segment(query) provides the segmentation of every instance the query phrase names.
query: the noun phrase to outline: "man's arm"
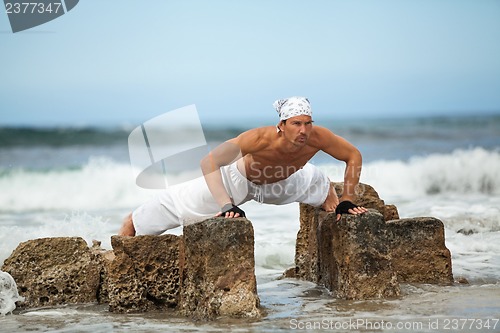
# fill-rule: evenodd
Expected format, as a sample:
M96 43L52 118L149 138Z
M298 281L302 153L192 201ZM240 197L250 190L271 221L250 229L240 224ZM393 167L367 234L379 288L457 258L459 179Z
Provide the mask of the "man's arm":
M208 187L212 195L220 207L223 207L232 203L232 201L224 186L220 169L221 167L232 163L239 159L245 155L252 152L258 145L260 135L258 130L251 130L241 134L237 137L227 141L218 146L200 161L200 165ZM239 217L232 213L228 213L225 217Z
M322 127L317 126L315 129L318 135L316 138L317 142L319 148L331 156L338 160L344 161L346 164L344 175L344 183L343 192L339 202L348 201L354 202L356 196L355 192L355 188L359 182L360 175L362 167L362 155L356 147L343 138ZM366 208L361 207L357 208L349 209L350 213L354 214L366 212Z
M344 188L341 201L347 200L351 201L355 199L355 194L354 190L359 181L362 165L362 156L358 149L353 145L343 138L322 127L316 126L315 129L318 135L316 138L320 149L336 159L346 163L346 168L344 174Z
M202 159L200 165L205 178L205 180L212 195L220 207L232 203L231 199L224 186L220 169L223 166L230 164L238 159L242 157L241 150L236 140L233 139L225 142L218 146Z

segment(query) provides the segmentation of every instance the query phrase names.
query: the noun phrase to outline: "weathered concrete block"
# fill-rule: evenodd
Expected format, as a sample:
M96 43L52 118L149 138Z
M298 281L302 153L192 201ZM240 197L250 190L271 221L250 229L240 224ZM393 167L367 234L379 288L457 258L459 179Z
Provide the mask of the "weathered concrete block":
M305 204L300 204L300 227L297 235L295 259L295 276L298 278L318 283L318 241L317 232L319 221L319 214L321 210ZM384 216L384 221L399 219L399 215L396 206L392 205L386 205L374 188L367 184L359 183L355 190L357 197L356 203L361 206L368 208L374 209ZM334 187L338 196L340 196L343 190L343 182L333 182Z
M17 284L20 296L24 297L26 301L17 303L21 307L34 307L82 303L96 302L100 283L100 275L101 267L94 262L92 253L84 240L78 237L60 237L58 238L45 238L32 240L20 243L10 257L5 260L2 270L9 273L14 279Z
M386 220L390 205L377 206L386 214L385 218L374 210L360 216L344 215L340 221L336 222L334 213L328 213L307 205L300 205L300 229L297 236L295 263L295 277L327 286L339 298L357 299L395 296L399 294L397 283L424 283L447 284L453 283L451 256L445 245L443 222L434 218L419 218Z
M337 298L348 299L363 299L395 297L400 295L400 290L396 272L393 267L390 254L390 248L387 240L385 223L381 214L373 210L360 216L346 215L336 222L336 214L320 213L318 231L318 283L325 285Z
M300 227L297 236L295 254L295 276L296 278L318 283L318 241L317 232L320 210L309 205L304 204L300 204Z
M450 251L446 248L445 243L444 224L438 219L430 217L420 217L388 221L386 225L389 237L392 260L393 265L398 274L399 282L414 283L453 284L453 279L451 257Z
M108 285L109 287L108 278L108 274L111 264L115 257L113 250L106 250L101 247L101 242L94 240L93 245L90 249L93 257L93 261L97 267L100 267L100 285L97 294L97 302L102 304L105 303L109 303L109 296Z
M178 305L180 284L179 261L179 250L181 238L177 235L166 235L154 236L150 235L133 237L113 236L111 241L115 257L107 265L107 286L110 312L139 312L151 310L164 310L174 308Z
M254 252L254 232L251 222L244 218L231 219L219 218L214 218L184 227L184 246L181 257L182 275L182 284L180 302L180 309L182 314L199 319L213 319L220 316L256 318L260 316L259 306L260 302L256 286Z

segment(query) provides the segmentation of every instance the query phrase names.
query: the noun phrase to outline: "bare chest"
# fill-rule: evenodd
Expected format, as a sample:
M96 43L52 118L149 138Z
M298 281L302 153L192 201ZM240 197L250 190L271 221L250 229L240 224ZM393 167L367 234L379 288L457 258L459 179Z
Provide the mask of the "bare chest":
M289 154L291 155L280 154L276 152L269 154L260 154L256 155L249 154L239 161L238 168L249 180L257 184L264 184L273 183L287 178L294 173L299 170L311 159L314 154L314 152L305 151L298 154Z

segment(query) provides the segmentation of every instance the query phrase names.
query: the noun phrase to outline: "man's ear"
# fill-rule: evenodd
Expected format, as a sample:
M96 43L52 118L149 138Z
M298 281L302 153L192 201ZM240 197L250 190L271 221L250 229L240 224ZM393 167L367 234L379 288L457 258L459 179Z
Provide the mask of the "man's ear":
M277 132L283 131L283 127L284 127L286 121L284 120L283 120L279 122L276 127L277 128Z

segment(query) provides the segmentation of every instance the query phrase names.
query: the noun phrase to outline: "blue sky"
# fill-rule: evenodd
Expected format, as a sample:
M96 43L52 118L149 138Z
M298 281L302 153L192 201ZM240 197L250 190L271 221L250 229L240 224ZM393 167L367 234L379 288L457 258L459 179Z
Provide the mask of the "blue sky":
M0 13L0 125L63 126L136 124L173 109L195 103L203 123L231 124L252 121L274 123L278 118L271 104L275 99L296 95L306 96L311 100L315 119L358 119L403 116L420 116L474 113L500 113L500 0L403 0L383 1L327 0L179 1L81 0L75 8L60 18L26 31L12 34L6 13Z

